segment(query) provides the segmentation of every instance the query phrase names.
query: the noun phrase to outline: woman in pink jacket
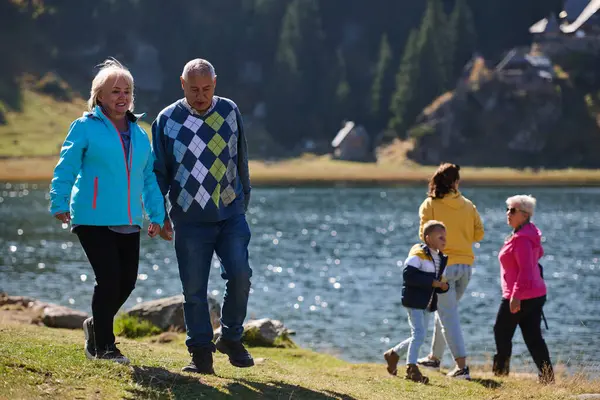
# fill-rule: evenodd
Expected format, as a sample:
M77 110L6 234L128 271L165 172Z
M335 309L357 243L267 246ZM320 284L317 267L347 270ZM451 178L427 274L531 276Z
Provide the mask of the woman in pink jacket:
M507 198L507 223L513 228L513 232L506 240L498 255L501 269L502 299L494 327L494 331L497 353L494 357L493 370L497 376L508 375L512 346L512 341L517 325L520 327L526 345L539 371L539 379L541 383L550 383L554 381L553 370L547 346L543 338L541 329L542 311L546 298L546 286L538 263L543 254L540 231L530 220L534 213L536 202L535 198L524 194Z

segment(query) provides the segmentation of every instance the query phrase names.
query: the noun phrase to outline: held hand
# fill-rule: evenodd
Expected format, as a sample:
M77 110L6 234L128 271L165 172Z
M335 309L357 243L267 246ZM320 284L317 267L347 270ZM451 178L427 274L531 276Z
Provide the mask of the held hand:
M151 223L148 227L148 236L152 238L153 238L159 234L161 229L159 224L153 223Z
M437 280L434 279L432 282L432 287L435 288L440 288L441 286L441 282Z
M521 301L520 299L512 298L511 297L509 305L511 313L515 314L521 310Z
M63 223L68 223L71 221L70 212L63 212L65 213L61 213L55 214L55 217Z
M160 237L165 240L167 241L171 241L173 237L173 230L171 222L169 219L166 219L163 227L160 231Z
M449 288L449 284L447 282L443 282L442 280L440 287L442 291L447 291Z

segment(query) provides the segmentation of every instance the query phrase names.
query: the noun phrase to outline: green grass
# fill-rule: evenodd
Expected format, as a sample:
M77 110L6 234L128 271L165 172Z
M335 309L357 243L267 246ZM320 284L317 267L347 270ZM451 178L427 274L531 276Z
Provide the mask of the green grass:
M41 94L25 88L22 93L22 110L18 112L12 111L6 111L6 124L0 126L0 157L36 157L57 155L72 121L80 117L87 108L84 100L78 99L71 102L61 102L47 95ZM150 126L146 121L140 124L149 134Z
M133 360L130 366L87 360L83 352L83 335L81 331L62 330L36 326L0 323L0 399L61 399L65 398L86 399L195 399L199 398L216 399L389 399L569 399L575 394L600 392L600 381L587 381L581 377L559 378L557 384L549 387L539 386L531 375L521 375L504 379L497 379L484 372L473 372L474 380L470 382L452 380L438 373L429 373L432 382L428 385L417 384L386 374L383 364L351 364L329 356L301 349L250 348L257 365L248 369L233 368L222 354L215 354L216 376L205 376L181 373L179 369L190 360L184 345L184 335L179 333L171 343L160 344L151 338L135 340L119 338L121 350Z
M125 314L120 314L115 318L114 325L114 331L115 335L131 338L137 338L160 334L163 330L146 320L142 320L136 317Z

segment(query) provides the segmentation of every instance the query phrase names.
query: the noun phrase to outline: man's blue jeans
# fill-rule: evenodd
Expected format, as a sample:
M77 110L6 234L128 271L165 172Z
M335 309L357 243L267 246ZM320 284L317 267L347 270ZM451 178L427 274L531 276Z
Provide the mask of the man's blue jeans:
M248 259L248 246L251 236L250 230L244 214L238 214L226 220L212 223L180 223L175 225L175 246L184 298L184 316L187 332L186 344L191 353L196 349L211 346L213 335L207 298L208 280L214 251L221 262L221 277L227 280L222 309L221 324L223 338L237 341L241 339L243 331L243 323L246 316L252 271Z

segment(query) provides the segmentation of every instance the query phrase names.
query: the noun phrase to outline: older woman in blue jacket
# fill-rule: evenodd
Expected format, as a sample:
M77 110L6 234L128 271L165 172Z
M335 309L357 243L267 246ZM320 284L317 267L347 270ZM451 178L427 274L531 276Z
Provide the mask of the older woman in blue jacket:
M134 82L131 73L116 60L106 60L93 81L88 106L89 110L71 124L70 129L62 147L59 160L55 168L50 191L51 202L50 212L63 223L71 222L72 230L77 235L95 274L96 283L92 299L92 316L83 323L85 338L85 354L90 359L104 359L126 364L130 361L116 348L113 327L114 317L134 289L138 273L141 228L143 224L142 206L150 219L148 234L152 238L159 233L165 218L164 200L153 172L153 158L149 137L137 123L139 116L132 114L134 102Z

